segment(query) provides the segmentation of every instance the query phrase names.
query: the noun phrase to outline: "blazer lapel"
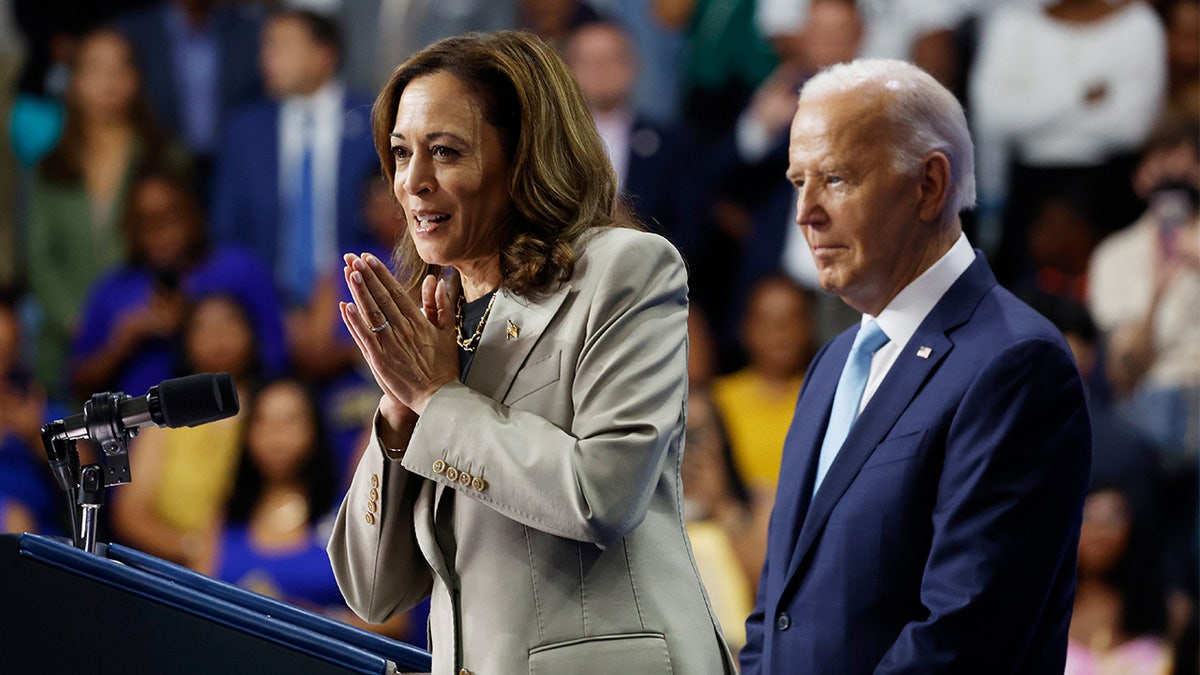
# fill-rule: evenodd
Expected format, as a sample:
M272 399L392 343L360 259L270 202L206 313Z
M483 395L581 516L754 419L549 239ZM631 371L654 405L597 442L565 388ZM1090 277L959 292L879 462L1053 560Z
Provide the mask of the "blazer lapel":
M981 254L977 252L976 260L950 288L913 335L852 428L803 518L803 522L788 570L788 579L792 578L809 552L835 506L870 456L955 345L947 334L968 320L984 293L996 283ZM833 392L829 391L824 418L827 423ZM820 437L812 441L813 452L819 452ZM845 363L845 354L836 362Z
M570 286L562 284L555 290L535 301L517 296L501 288L486 325L466 382L470 388L498 401L504 401L516 375L536 343L570 291Z
M778 550L784 554L783 559L774 568L791 574L793 555L809 506L816 465L816 458L829 417L839 374L853 340L849 334L829 344L826 353L815 358L816 366L806 376L786 438L778 488L773 512L792 516L779 519L780 523L788 522L791 526L784 530L773 534L772 539L779 538L781 545L776 549L773 545L768 552Z

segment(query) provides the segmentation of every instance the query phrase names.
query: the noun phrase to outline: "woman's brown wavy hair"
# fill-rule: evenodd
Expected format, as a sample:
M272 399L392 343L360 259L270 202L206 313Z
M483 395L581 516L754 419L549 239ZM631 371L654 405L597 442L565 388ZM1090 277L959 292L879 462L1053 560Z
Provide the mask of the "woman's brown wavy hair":
M484 120L498 130L511 171L509 191L514 209L503 219L500 258L503 286L511 292L528 297L572 276L576 259L572 244L587 229L606 226L639 227L618 200L616 176L576 81L567 66L548 44L529 32L501 31L493 33L471 33L437 41L399 66L373 104L372 123L376 149L389 183L394 184L395 168L389 141L405 86L418 77L446 71L459 79L477 96ZM414 292L427 274L441 274L440 268L421 261L406 227L394 251L394 264L403 283Z

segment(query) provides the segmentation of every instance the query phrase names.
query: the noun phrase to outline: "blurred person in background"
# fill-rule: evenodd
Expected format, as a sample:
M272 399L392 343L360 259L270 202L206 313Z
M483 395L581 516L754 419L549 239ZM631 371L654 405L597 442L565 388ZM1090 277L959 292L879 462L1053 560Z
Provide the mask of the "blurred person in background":
M176 373L182 347L182 327L189 301L216 293L227 293L241 298L253 319L265 376L281 375L287 364L280 302L270 273L254 254L234 246L211 246L199 201L187 177L163 168L149 168L134 178L124 225L125 238L129 249L126 263L105 274L91 287L73 348L71 373L76 393L82 399L97 391L122 391L136 396Z
M770 508L757 507L749 490L738 473L719 411L707 390L693 386L689 389L687 425L682 472L684 491L684 514L694 556L727 642L735 655L745 642L744 619L753 608L754 588L753 581L761 567L766 548L766 529Z
M616 21L595 19L581 24L565 37L563 55L579 84L614 168L623 200L647 226L671 239L687 258L701 233L695 231L701 219L701 169L688 151L692 141L682 127L669 128L654 122L634 107L634 91L639 72L638 56L628 30Z
M747 355L748 365L734 373L718 377L713 384L712 396L728 429L735 465L757 499L770 506L779 477L779 468L784 443L807 367L816 349L813 320L814 294L783 274L763 279L751 292L741 324L742 345Z
M196 427L169 429L150 427L141 430L130 447L131 474L137 479L113 493L112 525L118 541L151 554L196 569L204 569L211 558L221 512L233 486L234 472L239 461L241 431L245 413L242 409L237 415ZM185 365L179 375L207 372L228 372L233 376L240 400L251 400L259 374L253 324L246 309L233 296L213 295L195 301L184 324Z
M149 102L158 122L187 146L195 161L197 187L203 203L207 203L208 185L224 119L232 109L249 102L262 92L260 73L250 66L258 55L260 23L238 4L206 0L159 0L145 7L118 16L113 23L134 46Z
M1186 117L1166 117L1151 136L1133 178L1134 189L1150 205L1133 224L1105 238L1096 249L1090 263L1089 308L1108 342L1106 374L1129 419L1150 434L1170 457L1195 459L1200 448L1200 314L1200 120Z
M320 276L340 269L340 252L361 249L367 237L361 214L361 190L366 178L380 172L370 139L369 99L347 90L337 75L342 40L334 23L322 15L300 9L274 13L264 24L260 65L269 98L236 110L227 124L214 179L211 225L216 243L244 245L269 264L288 310L307 307Z
M999 4L981 23L978 50L970 78L970 105L978 147L980 226L990 232L999 221L998 240L992 257L999 282L1020 292L1032 285L1033 273L1028 246L1029 226L1042 202L1072 180L1084 180L1092 189L1102 234L1131 223L1141 207L1127 180L1137 153L1157 119L1166 93L1166 50L1163 26L1152 8L1142 0L1059 0L1045 5L1025 3Z
M30 189L29 217L26 229L27 265L30 288L42 316L35 337L37 348L36 375L54 398L67 396L65 364L69 343L78 328L79 317L90 285L105 271L123 261L127 243L121 225L124 219L130 179L142 166L167 164L179 168L187 166L186 154L179 146L172 146L154 123L143 96L131 46L121 34L111 29L100 29L83 36L75 53L67 96L65 128L57 147L38 164Z
M62 522L61 493L51 479L40 431L41 425L49 420L62 418L63 411L49 406L44 388L33 379L25 361L22 336L15 295L6 289L0 296L0 532L37 532L60 533Z
M1167 614L1161 543L1155 536L1154 523L1138 510L1119 484L1099 482L1093 485L1086 499L1079 543L1077 588L1069 635L1065 675L1168 675L1171 671L1171 650L1165 638Z
M280 379L265 384L243 408L245 417L239 459L210 570L216 577L263 594L324 613L345 608L324 548L324 537L317 532L320 523L336 504L337 487L332 454L313 398L305 384L295 379Z

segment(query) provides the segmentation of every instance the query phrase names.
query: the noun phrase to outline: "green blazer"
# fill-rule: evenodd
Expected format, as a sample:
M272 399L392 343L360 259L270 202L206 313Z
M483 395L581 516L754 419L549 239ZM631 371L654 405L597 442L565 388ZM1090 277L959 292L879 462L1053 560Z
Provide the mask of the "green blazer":
M537 300L499 291L465 384L447 384L432 398L406 449L384 451L376 434L367 447L339 513L328 549L336 576L349 605L367 621L380 622L432 595L429 627L434 673L594 673L734 673L734 666L697 571L684 526L680 469L686 405L686 271L677 251L661 236L624 229L603 229L578 243L575 275Z

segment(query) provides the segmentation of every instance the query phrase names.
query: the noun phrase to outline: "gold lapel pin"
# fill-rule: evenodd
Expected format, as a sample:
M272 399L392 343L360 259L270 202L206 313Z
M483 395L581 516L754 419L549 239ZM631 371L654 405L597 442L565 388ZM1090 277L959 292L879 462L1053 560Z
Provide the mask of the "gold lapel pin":
M922 346L917 350L916 354L919 358L926 359L931 355L932 351L930 347L926 346Z
M510 319L507 320L506 336L508 340L519 338L520 332L520 328Z

